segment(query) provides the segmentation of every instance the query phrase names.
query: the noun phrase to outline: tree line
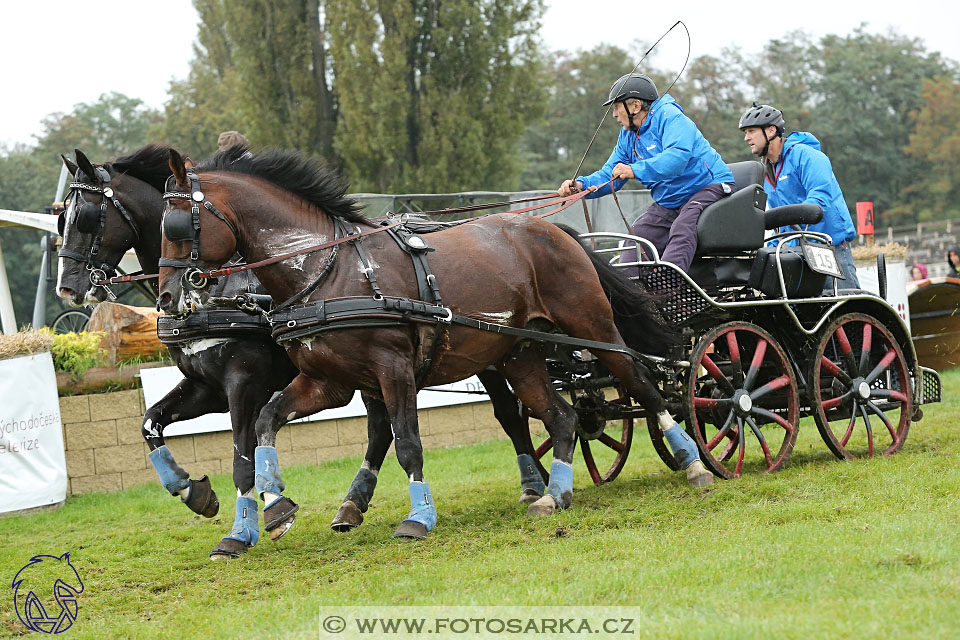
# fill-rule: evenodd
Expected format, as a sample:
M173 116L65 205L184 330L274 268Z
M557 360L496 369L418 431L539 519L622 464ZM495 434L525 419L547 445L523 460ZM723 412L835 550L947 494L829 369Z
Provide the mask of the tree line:
M613 80L630 70L650 42L618 43L575 52L546 50L538 36L544 6L542 0L411 0L402 2L295 0L193 0L201 22L188 78L171 82L167 104L155 111L137 99L114 93L47 117L35 144L0 149L0 208L40 211L50 203L59 173L59 155L80 148L96 160L112 159L151 141L163 141L198 159L214 153L219 132L238 129L257 147L295 148L317 156L346 175L353 192L417 193L480 190L552 189L573 174L605 110L602 106ZM895 33L874 34L862 26L851 33L815 39L801 31L767 43L759 54L748 56L731 49L693 58L670 92L727 162L751 159L736 123L754 99L783 109L789 130L812 130L830 158L851 209L858 200L874 201L879 225L960 217L957 176L960 166L960 76L955 62L927 49L922 40ZM29 319L39 266L39 234L28 230L0 229L19 320ZM609 116L584 161L582 174L605 162L617 133L615 121ZM653 56L640 68L665 89L679 71Z

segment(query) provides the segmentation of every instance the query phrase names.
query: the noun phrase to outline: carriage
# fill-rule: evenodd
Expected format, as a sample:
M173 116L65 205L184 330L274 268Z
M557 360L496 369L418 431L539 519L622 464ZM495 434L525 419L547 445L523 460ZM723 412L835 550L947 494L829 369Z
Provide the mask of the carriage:
M920 365L908 330L899 314L881 296L862 290L835 289L823 294L825 277L836 269L828 236L803 230L799 225L818 221L819 206L793 205L764 212L765 196L761 186L763 166L754 161L731 165L738 188L733 195L705 209L698 223L698 254L688 274L661 259L644 239L620 233L589 233L581 236L654 293L663 319L683 335L682 344L667 357L645 357L643 362L668 402L668 410L680 420L699 446L704 464L717 476L734 479L746 470L777 471L784 466L795 444L801 418L812 417L827 447L840 459L895 453L904 443L911 423L922 418L921 404L940 401L941 385L937 372ZM632 402L602 365L587 352L557 346L549 365L556 390L568 395L579 416L578 443L592 479L596 484L612 481L624 467L631 445L635 421L645 420L656 452L670 469L679 468L654 417ZM646 255L637 261L619 261L627 245L641 245ZM550 438L531 444L538 462L551 448ZM793 229L764 240L765 231L786 226ZM880 255L881 293L885 288L883 259Z

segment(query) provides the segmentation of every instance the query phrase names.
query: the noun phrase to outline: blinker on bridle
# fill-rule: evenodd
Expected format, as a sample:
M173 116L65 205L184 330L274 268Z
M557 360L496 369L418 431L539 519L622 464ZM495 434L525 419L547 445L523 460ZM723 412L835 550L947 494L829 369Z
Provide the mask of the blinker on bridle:
M89 273L90 283L95 287L102 287L107 293L109 300L115 300L116 296L108 286L109 274L116 274L116 266L105 262L98 265L96 261L103 240L108 202L112 203L135 234L135 243L140 240L140 233L135 221L115 196L113 189L108 186L112 176L102 166L94 167L97 177L104 186L100 187L93 184L79 181L79 176L84 175L78 171L74 182L69 183L70 193L84 191L101 194L101 201L99 207L91 203L85 202L76 207L74 221L79 232L86 234L96 233L88 253L83 253L63 247L58 251L58 257L68 258L84 263ZM65 230L59 222L57 227L62 237Z
M167 191L163 194L163 200L183 199L190 200L191 208L189 212L182 209L172 209L164 212L162 224L162 232L170 242L191 241L191 250L188 262L172 258L160 257L159 267L183 268L182 285L185 290L201 290L217 279L208 277L198 263L200 247L200 205L224 222L233 234L235 239L239 242L239 234L234 226L205 196L201 189L200 181L196 172L188 170L186 174L191 184L191 192Z

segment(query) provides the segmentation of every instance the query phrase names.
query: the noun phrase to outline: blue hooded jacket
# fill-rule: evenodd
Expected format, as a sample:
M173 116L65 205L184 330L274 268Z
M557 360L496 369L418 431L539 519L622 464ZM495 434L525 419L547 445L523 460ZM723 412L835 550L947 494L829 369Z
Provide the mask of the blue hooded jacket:
M830 234L835 245L853 240L857 234L847 206L829 160L821 150L819 141L813 134L806 132L793 132L785 140L779 161L774 169L776 184L772 184L768 175L763 182L770 208L791 204L807 203L820 205L823 210L823 219L819 223L809 226L808 230ZM781 233L790 230L786 228L780 228Z
M618 163L630 164L636 178L649 189L655 202L664 208L679 209L698 191L711 184L720 183L734 183L733 175L718 153L703 136L693 121L685 115L672 96L665 94L651 104L649 114L637 133L621 128L616 147L603 167L589 176L577 178L585 188L609 183L614 168ZM593 199L611 192L608 186L588 196ZM614 185L619 190L626 180L617 180Z

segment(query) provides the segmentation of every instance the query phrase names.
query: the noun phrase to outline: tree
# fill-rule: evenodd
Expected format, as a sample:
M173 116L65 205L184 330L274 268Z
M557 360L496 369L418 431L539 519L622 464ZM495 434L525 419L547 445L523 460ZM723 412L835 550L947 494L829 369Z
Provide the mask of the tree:
M335 144L355 189L384 192L411 191L421 192L512 188L518 181L520 165L516 150L527 123L542 107L543 95L537 37L543 7L542 0L409 0L387 3L370 0L344 0L327 19L336 78L334 86L339 112Z
M920 94L924 104L914 116L916 124L905 153L918 162L920 170L910 178L910 182L904 189L900 206L891 211L891 217L922 221L960 217L960 84L955 77L939 77L924 80Z
M814 102L810 123L831 160L849 207L853 209L857 201L873 201L880 220L898 204L902 190L912 183L920 170L919 159L903 153L909 143L916 113L924 106L921 91L925 77L956 76L938 53L928 53L921 40L890 33L886 35L867 34L862 26L848 36L827 35L823 38L816 49L815 78L811 84Z

